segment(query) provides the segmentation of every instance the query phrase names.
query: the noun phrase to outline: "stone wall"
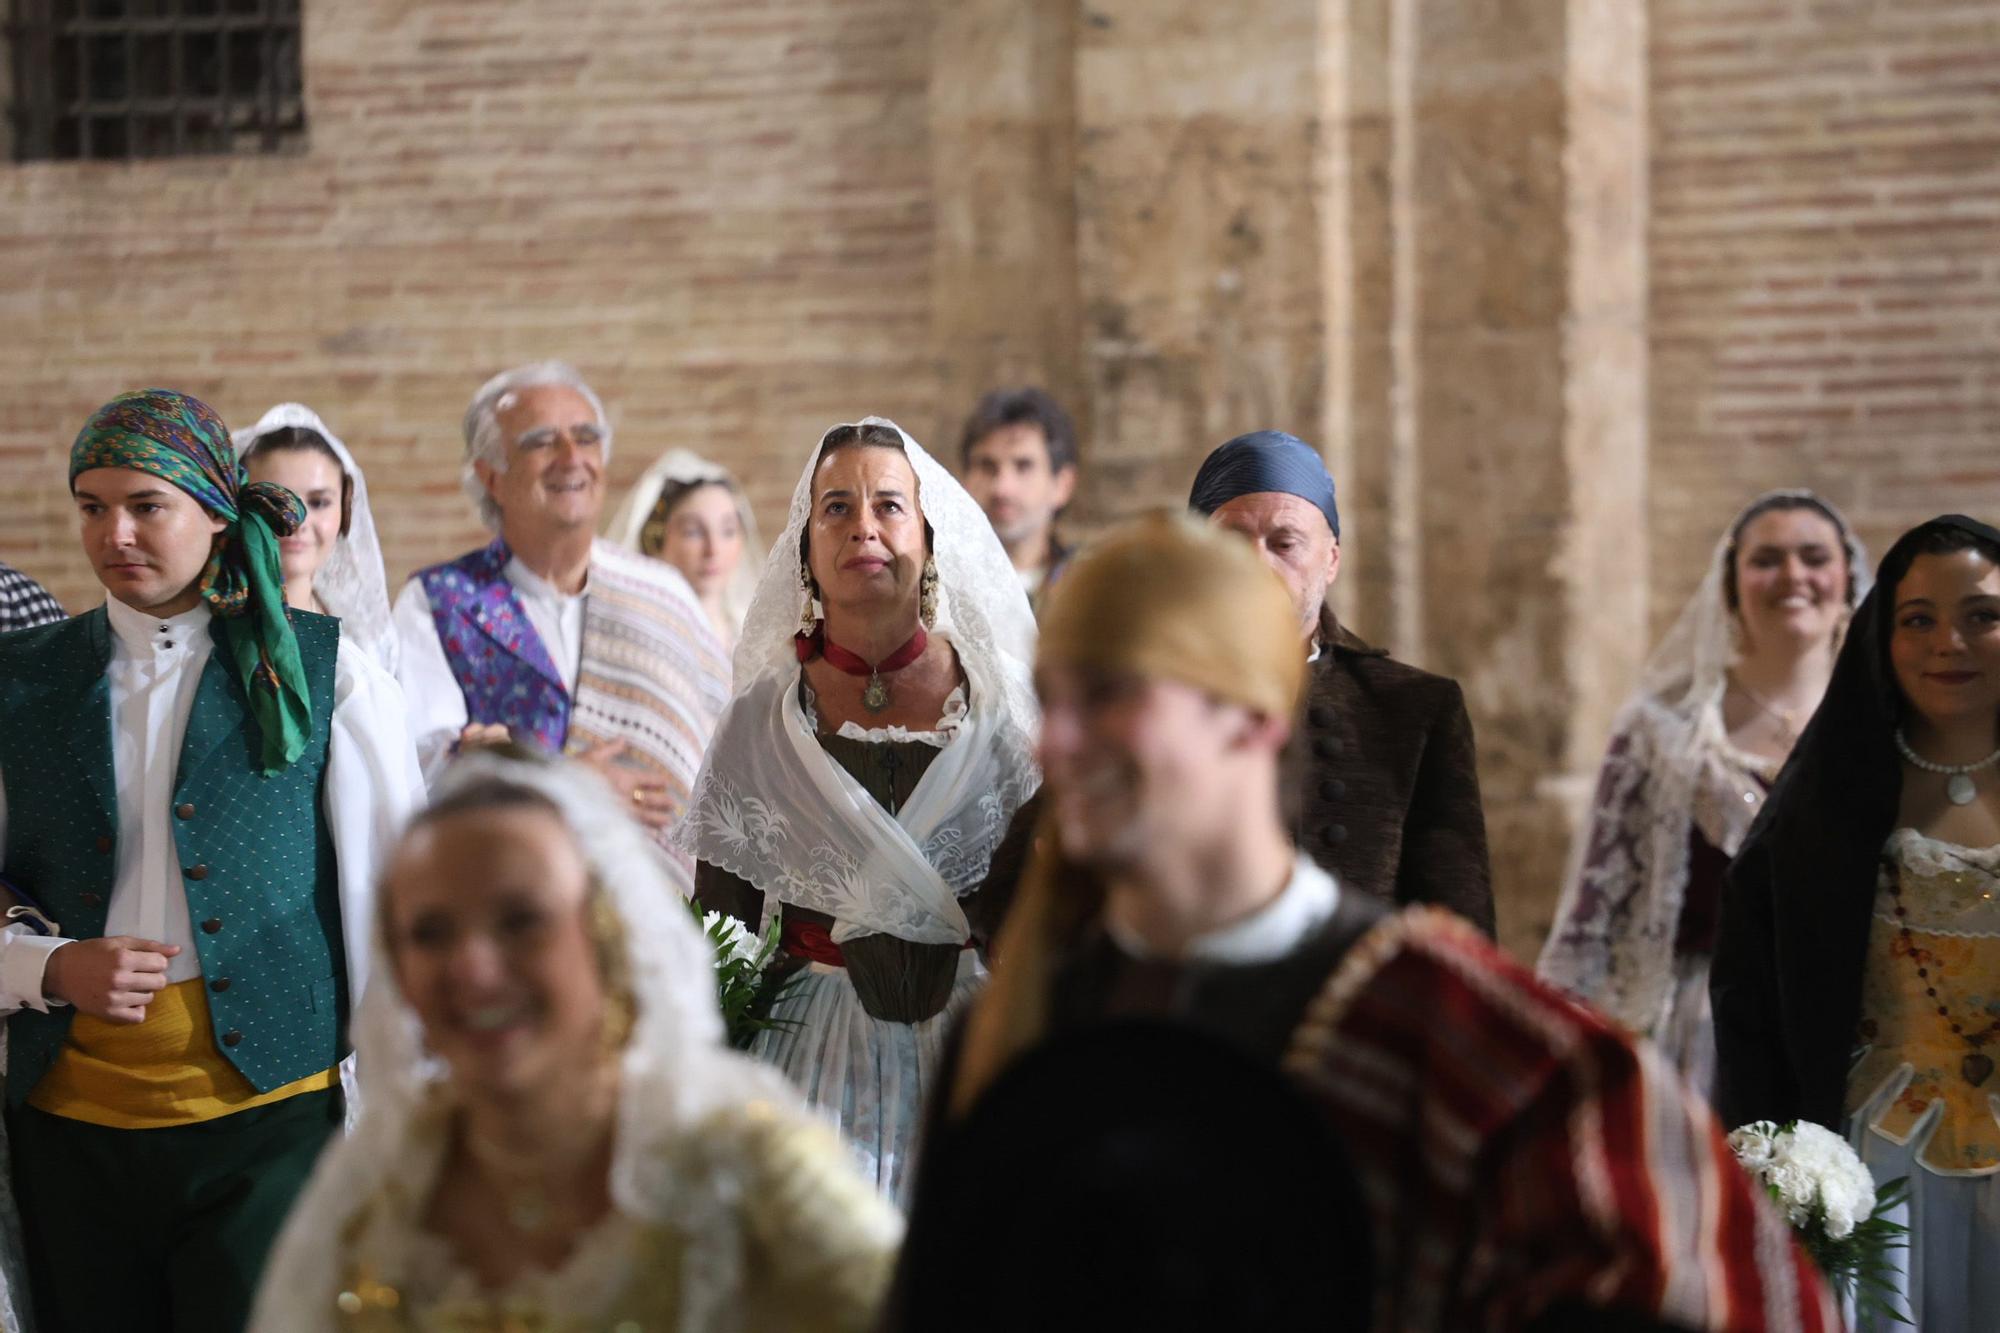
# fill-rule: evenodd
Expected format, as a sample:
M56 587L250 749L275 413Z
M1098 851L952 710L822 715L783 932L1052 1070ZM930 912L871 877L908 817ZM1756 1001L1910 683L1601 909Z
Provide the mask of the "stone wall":
M776 518L809 441L829 422L881 410L951 457L960 413L991 382L1039 380L1065 396L1086 428L1082 525L1179 499L1202 452L1240 429L1279 424L1322 442L1341 485L1349 539L1337 604L1362 634L1464 683L1479 733L1506 941L1531 954L1552 908L1572 816L1644 646L1692 587L1716 531L1744 496L1769 484L1814 484L1851 509L1872 542L1943 506L2000 512L2000 257L2000 14L1976 0L1279 0L1228 7L1201 0L592 0L356 1L307 6L308 149L288 157L0 168L0 556L41 575L74 607L96 599L60 480L66 443L89 409L116 389L152 382L191 388L242 422L283 397L315 404L368 463L393 579L480 536L457 491L458 413L485 374L533 356L570 358L604 391L619 434L614 484L676 444L720 457L745 475L767 522Z

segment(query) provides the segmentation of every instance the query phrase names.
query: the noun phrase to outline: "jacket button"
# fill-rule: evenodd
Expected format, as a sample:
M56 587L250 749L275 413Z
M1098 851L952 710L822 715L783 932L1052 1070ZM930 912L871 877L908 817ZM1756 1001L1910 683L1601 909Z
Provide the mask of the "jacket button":
M219 932L223 926L222 920L218 918L211 918L201 922L201 928L205 933L214 934Z
M178 817L183 820L193 819L197 808L191 803L182 803L177 806L175 812Z
M1319 790L1323 799L1331 801L1341 799L1346 794L1346 785L1343 779L1329 779L1320 784Z
M100 905L104 900L101 894L93 892L85 892L80 895L81 902L86 906L94 907Z
M95 850L101 854L109 854L113 849L113 839L107 835L101 835L94 841Z
M1333 759L1342 755L1346 747L1340 739L1329 736L1323 736L1314 740L1312 747L1314 754L1321 759Z
M1343 843L1348 838L1348 828L1343 824L1333 824L1326 827L1323 831L1324 835L1328 842L1335 844Z
M1308 718L1311 724L1317 727L1325 727L1333 725L1336 720L1334 711L1329 705L1315 704L1308 709Z
M232 1048L240 1044L242 1040L242 1035L240 1031L232 1029L224 1033L221 1039L224 1045Z
M211 990L216 993L226 992L231 987L231 979L227 977L220 977L211 981L210 986Z
M199 881L205 879L209 873L208 868L205 864L198 864L187 868L184 873L188 879Z

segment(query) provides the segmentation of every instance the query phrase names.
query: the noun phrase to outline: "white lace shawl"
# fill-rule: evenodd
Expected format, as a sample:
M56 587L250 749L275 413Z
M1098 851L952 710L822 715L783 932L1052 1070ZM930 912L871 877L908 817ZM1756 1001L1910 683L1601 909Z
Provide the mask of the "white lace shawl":
M480 751L456 761L435 794L441 798L467 784L493 777L533 788L555 804L622 925L634 1005L634 1026L622 1058L622 1080L610 1183L614 1206L629 1218L672 1225L688 1238L681 1330L730 1328L741 1281L740 1186L712 1156L689 1152L678 1142L706 1120L759 1103L771 1113L803 1119L810 1116L780 1074L723 1046L712 951L670 884L657 851L596 775L576 763L531 763ZM349 1273L351 1239L365 1210L399 1209L398 1224L415 1232L436 1165L435 1123L450 1095L444 1068L425 1051L417 1018L401 995L390 967L375 969L352 1023L363 1106L353 1134L328 1146L281 1233L264 1276L251 1328L277 1333L332 1333L340 1326L334 1301ZM375 956L389 957L377 916Z
M861 422L897 429L917 477L919 505L933 532L941 589L935 631L951 641L969 683L968 712L902 809L893 817L820 747L797 699L801 671L792 642L806 605L799 567L800 537L810 519L816 442L792 499L787 524L768 557L735 656L736 697L722 717L675 838L695 856L742 878L774 900L833 915L835 941L881 932L919 943L961 944L971 932L957 899L977 886L1014 812L1040 784L1032 751L1037 715L1028 673L1035 624L1019 580L982 511L954 478L894 423L872 416Z
M723 595L723 610L739 634L756 590L763 548L758 539L758 528L746 495L726 468L684 449L672 449L653 462L637 480L611 520L606 536L636 553L640 550L641 535L662 491L671 483L714 482L726 484L734 498L743 535L743 555Z
M341 619L343 635L371 653L393 676L397 666L398 640L392 624L382 550L372 514L364 475L350 450L309 407L289 401L272 407L253 427L232 432L232 443L239 461L262 436L285 427L312 429L329 443L352 487L351 506L347 532L336 543L313 579L314 592L327 611Z
M1723 698L1737 653L1735 617L1725 602L1724 577L1732 534L1748 510L1779 496L1817 497L1802 491L1773 491L1757 498L1731 521L1712 552L1704 580L1642 670L1639 688L1616 717L1590 811L1571 856L1571 867L1551 932L1537 965L1538 975L1599 1007L1634 1033L1652 1035L1665 1030L1674 1000L1674 946L1688 883L1690 831L1698 825L1710 843L1733 858L1760 809L1773 766L1730 745L1722 717ZM1868 585L1867 553L1832 506L1853 574L1853 607Z

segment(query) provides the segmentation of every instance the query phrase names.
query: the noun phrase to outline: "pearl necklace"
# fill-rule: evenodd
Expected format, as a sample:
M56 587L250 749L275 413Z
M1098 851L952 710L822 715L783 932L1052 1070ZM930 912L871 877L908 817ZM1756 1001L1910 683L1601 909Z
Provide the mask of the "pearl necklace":
M1925 771L1948 776L1946 794L1951 803L1958 806L1970 805L1977 793L1977 787L1969 774L2000 762L2000 748L1979 761L1961 765L1945 765L1926 760L1916 754L1909 745L1902 729L1898 727L1894 733L1895 743L1903 758L1913 766Z

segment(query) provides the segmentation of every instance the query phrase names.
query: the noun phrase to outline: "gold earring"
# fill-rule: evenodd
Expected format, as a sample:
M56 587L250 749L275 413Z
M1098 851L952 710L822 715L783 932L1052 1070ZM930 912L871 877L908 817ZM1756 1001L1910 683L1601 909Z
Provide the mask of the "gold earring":
M817 628L819 618L815 613L816 589L808 568L802 560L800 571L800 586L803 602L798 633L805 636L811 636Z
M602 1049L606 1058L614 1058L621 1054L630 1037L634 1023L634 1003L629 992L622 987L607 994L605 1001L601 1035Z
M939 587L939 574L934 557L927 557L920 579L920 621L926 630L935 628Z

